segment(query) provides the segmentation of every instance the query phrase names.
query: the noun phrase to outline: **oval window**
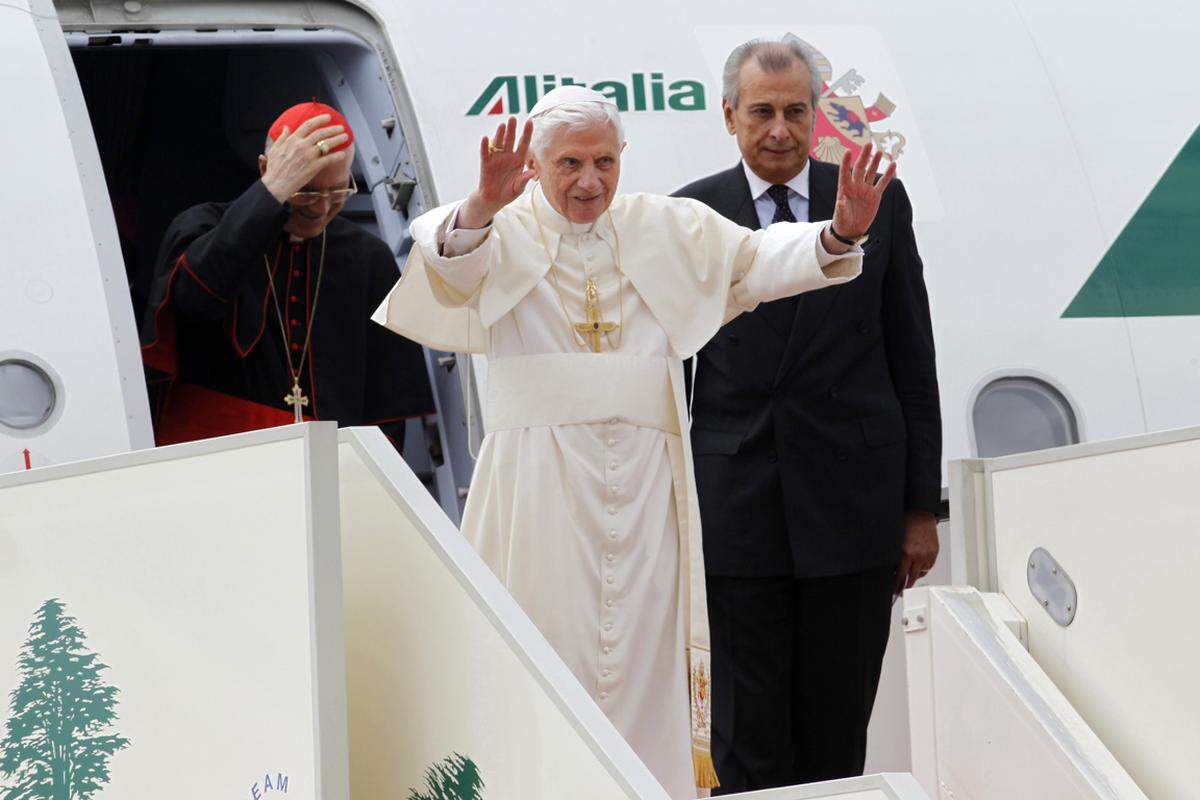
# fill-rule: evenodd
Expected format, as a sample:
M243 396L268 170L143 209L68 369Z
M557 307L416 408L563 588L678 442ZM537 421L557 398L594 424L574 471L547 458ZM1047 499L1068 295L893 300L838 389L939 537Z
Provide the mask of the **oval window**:
M35 428L47 421L53 413L56 402L56 393L53 382L44 370L28 361L12 359L0 361L0 425L15 429L25 430Z
M1048 382L1028 377L1005 377L987 384L979 393L973 409L973 422L976 450L979 457L994 457L1079 443L1079 434L1075 413L1066 397Z

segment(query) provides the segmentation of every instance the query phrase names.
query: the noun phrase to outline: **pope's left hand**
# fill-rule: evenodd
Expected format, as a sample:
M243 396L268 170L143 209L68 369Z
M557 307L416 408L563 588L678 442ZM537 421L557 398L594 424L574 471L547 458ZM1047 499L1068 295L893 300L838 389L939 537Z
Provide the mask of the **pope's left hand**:
M838 183L838 191L832 222L833 229L841 236L847 238L856 238L865 234L875 218L884 191L896 173L896 163L891 162L882 177L876 174L883 155L883 150L875 150L872 144L868 142L860 151L857 158L852 160L851 151L847 150L843 156Z
M907 513L905 519L905 534L902 547L901 560L898 566L895 581L894 594L899 595L907 588L911 588L917 581L931 570L936 561L939 550L936 517L928 511L912 510Z

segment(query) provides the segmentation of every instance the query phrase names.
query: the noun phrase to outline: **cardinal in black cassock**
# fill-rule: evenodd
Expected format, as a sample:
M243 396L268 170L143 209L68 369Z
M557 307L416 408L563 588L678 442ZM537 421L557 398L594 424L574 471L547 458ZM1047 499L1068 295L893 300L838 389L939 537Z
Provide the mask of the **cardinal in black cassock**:
M398 278L397 262L387 246L362 228L337 215L356 188L352 177L353 133L337 110L316 102L291 107L270 127L267 154L259 157L260 178L232 203L210 203L192 207L177 217L164 234L141 335L143 356L152 390L157 444L162 445L293 423L301 413L304 420L335 420L341 425L377 425L402 449L405 418L434 413L422 348L369 320Z

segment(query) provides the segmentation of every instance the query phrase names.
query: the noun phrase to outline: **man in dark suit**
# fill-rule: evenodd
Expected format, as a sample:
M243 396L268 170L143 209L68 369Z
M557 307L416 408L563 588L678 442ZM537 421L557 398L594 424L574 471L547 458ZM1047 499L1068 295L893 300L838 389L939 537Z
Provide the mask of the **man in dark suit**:
M714 758L723 794L862 774L867 729L887 640L893 597L931 568L937 555L936 513L940 503L941 426L931 322L908 196L898 179L887 188L866 242L862 276L849 284L763 305L728 324L699 354L695 368L692 439L703 528L713 656ZM736 136L744 161L678 191L754 229L779 221L832 219L839 168L808 158L821 80L811 47L792 41L747 43L734 50L725 66L723 107L728 131Z

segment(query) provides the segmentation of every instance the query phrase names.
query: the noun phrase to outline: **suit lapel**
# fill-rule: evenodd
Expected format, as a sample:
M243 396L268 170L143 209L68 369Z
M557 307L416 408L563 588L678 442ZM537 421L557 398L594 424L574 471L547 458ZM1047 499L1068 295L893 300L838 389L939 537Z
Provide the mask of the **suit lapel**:
M743 167L740 161L735 167L727 172L722 191L716 196L725 204L724 208L715 209L724 216L742 226L757 231L761 226Z
M796 315L792 325L790 335L774 381L777 386L803 354L823 324L832 307L843 293L827 288L806 293L797 297ZM820 221L832 219L837 187L837 172L814 160L810 160L810 176L809 221Z
M823 168L821 163L813 160L810 165L810 221L831 220L836 199L837 179L836 173Z

